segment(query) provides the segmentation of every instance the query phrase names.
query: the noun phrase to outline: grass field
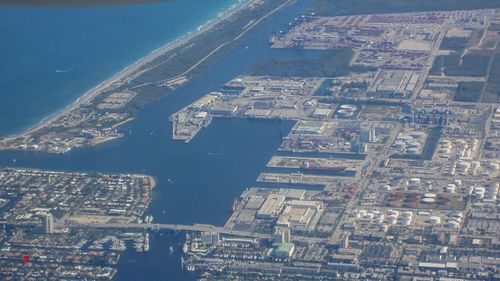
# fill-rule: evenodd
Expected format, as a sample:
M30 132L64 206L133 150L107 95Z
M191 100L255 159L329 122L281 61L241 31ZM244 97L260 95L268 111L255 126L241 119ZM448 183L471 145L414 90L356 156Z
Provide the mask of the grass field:
M307 10L310 12L315 12L319 15L328 16L342 14L359 14L382 13L413 12L439 10L465 10L472 9L495 8L500 8L500 1L496 0L316 0L310 9Z
M458 87L457 92L454 97L455 102L456 101L469 102L476 102L480 100L484 86L484 82L460 82Z
M492 63L484 93L483 100L485 102L500 102L500 48L498 45L497 48L496 53Z
M353 66L349 65L353 55L353 51L350 49L332 49L334 50L316 51L322 53L318 58L298 59L267 59L257 62L251 69L252 75L294 76L309 77L333 77L346 75L352 72L361 72L370 70L369 68Z
M430 72L431 75L441 75L441 71L448 76L465 76L482 77L486 76L489 63L491 59L492 53L491 51L482 51L478 52L472 52L468 54L463 57L463 61L461 61L461 54L455 53L450 55L438 56L435 60L434 64Z
M141 85L134 90L141 93L126 105L125 111L135 115L138 109L142 108L147 104L151 103L171 93L173 91L166 87L156 85L155 82L174 77L190 68L217 48L222 44L231 41L237 37L248 23L263 16L283 4L287 0L274 0L270 1L266 1L261 5L257 6L250 10L246 10L226 19L219 23L211 29L192 38L182 45L167 52L143 67L151 69L141 74L125 85L115 91L125 90L126 88ZM226 54L241 40L246 36L242 36L239 40L226 45L213 54L186 75L190 80L194 80L207 70L208 67L217 61Z
M442 50L464 51L467 46L469 40L466 38L458 38L450 37L452 38L445 37L441 43L440 48Z

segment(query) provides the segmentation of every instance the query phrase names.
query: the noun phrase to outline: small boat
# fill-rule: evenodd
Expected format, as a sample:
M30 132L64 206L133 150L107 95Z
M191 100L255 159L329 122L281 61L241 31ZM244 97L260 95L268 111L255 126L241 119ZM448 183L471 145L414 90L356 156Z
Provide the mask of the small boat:
M143 250L144 252L148 252L149 250L149 233L146 233L144 239L143 246Z
M224 152L216 152L218 153L212 152L207 152L207 155L214 156L219 156L224 155Z
M236 211L239 207L240 205L240 201L239 203L238 198L235 198L233 202L232 208L231 210L232 212Z
M172 254L173 254L174 250L174 249L171 245L169 248L169 253Z
M74 70L74 67L70 67L72 68L64 69L56 69L55 72L58 73L65 73L70 72Z

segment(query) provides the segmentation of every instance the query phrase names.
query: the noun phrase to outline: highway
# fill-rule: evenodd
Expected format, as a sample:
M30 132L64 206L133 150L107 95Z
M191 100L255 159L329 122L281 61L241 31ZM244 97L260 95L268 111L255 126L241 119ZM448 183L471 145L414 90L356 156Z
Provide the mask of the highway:
M222 227L218 227L211 225L199 224L191 225L169 224L162 224L154 223L150 224L130 223L105 223L101 224L93 223L86 224L78 223L70 223L66 222L63 227L74 228L95 228L118 229L160 229L178 231L208 232L214 232L231 235L240 236L250 237L262 239L268 239L272 238L272 235L245 231L241 231L229 229Z
M433 46L431 50L429 58L427 64L422 68L420 76L416 86L415 87L411 97L412 102L416 100L425 83L434 64L435 59L439 52L441 44L446 34L450 24L449 21L444 23L438 33L438 37Z
M205 232L216 232L222 234L261 239L272 239L274 235L268 234L245 231L234 230L222 227L217 227L212 225L200 224L191 225L171 224L164 224L154 223L150 224L130 223L88 223L88 224L64 222L64 227L71 228L108 229L126 230L149 229L171 230L176 231ZM304 243L330 243L329 238L323 238L302 236L292 235L292 241Z
M402 128L399 123L391 133L387 142L382 151L376 153L372 156L366 158L366 162L369 163L369 166L361 176L361 180L359 181L358 188L354 196L353 196L339 215L339 218L329 239L329 243L336 244L340 241L341 227L348 218L348 216L352 210L359 206L359 202L363 194L367 189L371 181L371 177L373 173L377 168L380 163L385 159L387 154L390 147L395 141L398 135Z
M182 73L172 77L158 81L152 82L148 82L137 85L132 87L132 89L136 89L147 85L156 84L168 85L170 83L177 81L177 80L186 78L187 80L187 75L213 55L219 51L226 46L237 41L259 24L267 18L275 13L280 10L287 5L293 2L295 0L288 0L273 10L259 18L259 19L244 26L242 32L233 38L221 44L214 49L204 57L199 60L186 70ZM151 68L147 70L151 70Z

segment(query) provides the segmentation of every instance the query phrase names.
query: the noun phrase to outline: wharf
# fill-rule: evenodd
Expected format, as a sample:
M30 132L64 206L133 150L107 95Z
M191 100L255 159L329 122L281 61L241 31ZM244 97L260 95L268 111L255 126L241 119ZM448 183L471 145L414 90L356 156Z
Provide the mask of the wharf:
M257 182L274 183L294 184L313 185L327 185L336 179L342 178L346 178L346 176L337 176L315 175L309 175L301 173L262 173L257 177Z
M276 168L291 168L300 169L306 171L321 171L356 172L358 167L360 166L361 161L352 160L346 159L322 158L306 157L295 157L277 156L273 156L269 162L268 161L267 167Z

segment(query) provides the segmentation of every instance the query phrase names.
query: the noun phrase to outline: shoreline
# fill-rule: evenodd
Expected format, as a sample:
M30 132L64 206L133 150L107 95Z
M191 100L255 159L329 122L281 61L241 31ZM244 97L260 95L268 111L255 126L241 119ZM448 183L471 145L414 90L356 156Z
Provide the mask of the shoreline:
M241 11L250 4L257 0L239 0L239 2L234 4L220 12L213 18L200 25L193 30L167 43L160 47L155 49L143 57L107 78L93 87L75 100L63 108L43 118L37 123L16 133L0 137L0 140L6 141L25 136L44 128L50 124L83 104L87 103L99 95L104 91L114 85L119 85L125 83L128 78L141 71L141 68L168 52L173 50L187 43L192 39L211 29L228 18Z

